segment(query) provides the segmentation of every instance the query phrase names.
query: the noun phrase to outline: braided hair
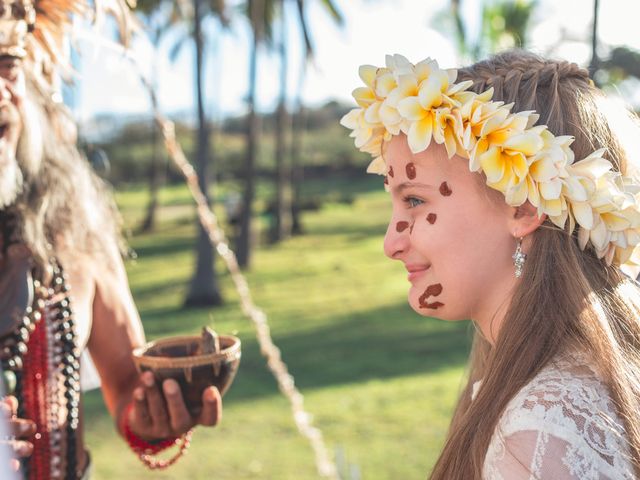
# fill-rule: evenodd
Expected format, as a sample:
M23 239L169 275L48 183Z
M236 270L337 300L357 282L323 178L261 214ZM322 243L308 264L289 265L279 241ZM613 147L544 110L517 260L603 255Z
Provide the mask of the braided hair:
M527 51L519 50L511 50L499 54L470 66L458 70L458 81L473 80L472 90L480 93L490 88L494 90L493 99L514 104L512 112L535 110L540 116L538 124L546 125L555 136L570 135L576 139L572 146L577 160L583 158L601 146L606 144L609 150L621 150L618 138L611 131L607 119L600 116L599 100L605 99L603 93L594 86L587 70L572 62L546 59ZM623 171L626 165L620 163L625 158L609 155L608 159Z

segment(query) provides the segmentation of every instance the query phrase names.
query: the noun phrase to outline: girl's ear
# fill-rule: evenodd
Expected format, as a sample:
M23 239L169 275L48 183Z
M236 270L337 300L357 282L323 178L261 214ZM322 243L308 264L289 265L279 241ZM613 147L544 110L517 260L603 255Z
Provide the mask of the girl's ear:
M527 201L527 202L520 206L513 209L513 214L510 220L510 229L515 237L524 237L533 232L546 220L546 214L544 214L539 218L537 214L537 208Z

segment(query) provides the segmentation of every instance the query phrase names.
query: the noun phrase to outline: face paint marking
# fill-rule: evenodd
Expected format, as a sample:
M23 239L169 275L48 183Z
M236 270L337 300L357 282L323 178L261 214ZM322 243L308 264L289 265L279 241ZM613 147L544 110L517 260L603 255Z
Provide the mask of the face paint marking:
M390 165L388 174L392 179L394 176L393 166L391 166Z
M452 193L452 191L448 185L447 182L443 182L440 186L439 189L440 193L444 196L450 196Z
M386 175L384 178L383 184L384 182L384 185L388 185L389 184L388 179L388 178Z
M408 163L406 166L406 172L407 176L410 180L415 179L416 175L416 171L415 166L413 163Z
M424 298L431 296L439 296L442 292L443 288L441 284L433 284L428 287L425 292L426 297Z
M400 233L409 228L409 223L405 221L401 221L396 224L396 231Z
M437 309L443 306L444 306L444 304L440 302L436 302L432 303L426 303L424 306L424 308L433 309Z
M436 214L432 213L430 213L426 218L426 219L430 224L434 224L436 222L437 216Z
M443 289L442 284L434 284L429 286L428 286L424 293L419 297L419 302L420 308L436 309L444 305L443 303L439 302L428 303L427 299L432 296L437 296L441 294Z

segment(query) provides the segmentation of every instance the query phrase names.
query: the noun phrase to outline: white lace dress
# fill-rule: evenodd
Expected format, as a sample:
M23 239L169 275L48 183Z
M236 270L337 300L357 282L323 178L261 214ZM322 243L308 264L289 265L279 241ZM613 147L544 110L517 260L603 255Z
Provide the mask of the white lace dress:
M629 459L629 451L622 422L616 414L607 389L593 369L587 366L583 354L573 357L565 356L554 361L544 369L510 401L496 428L486 455L483 472L484 480L570 480L599 480L603 479L620 480L635 479ZM481 385L478 381L474 387L474 397Z

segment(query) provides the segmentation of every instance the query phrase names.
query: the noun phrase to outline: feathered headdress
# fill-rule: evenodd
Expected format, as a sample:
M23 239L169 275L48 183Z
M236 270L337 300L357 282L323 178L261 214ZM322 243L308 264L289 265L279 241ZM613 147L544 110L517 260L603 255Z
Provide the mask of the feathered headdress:
M70 66L68 41L73 25L74 15L78 15L99 24L104 16L112 16L118 25L121 43L126 46L136 25L130 10L135 7L135 0L94 0L93 5L81 0L0 0L0 56L9 56L27 61L35 70L37 76L52 84L55 70L59 67L69 70Z

